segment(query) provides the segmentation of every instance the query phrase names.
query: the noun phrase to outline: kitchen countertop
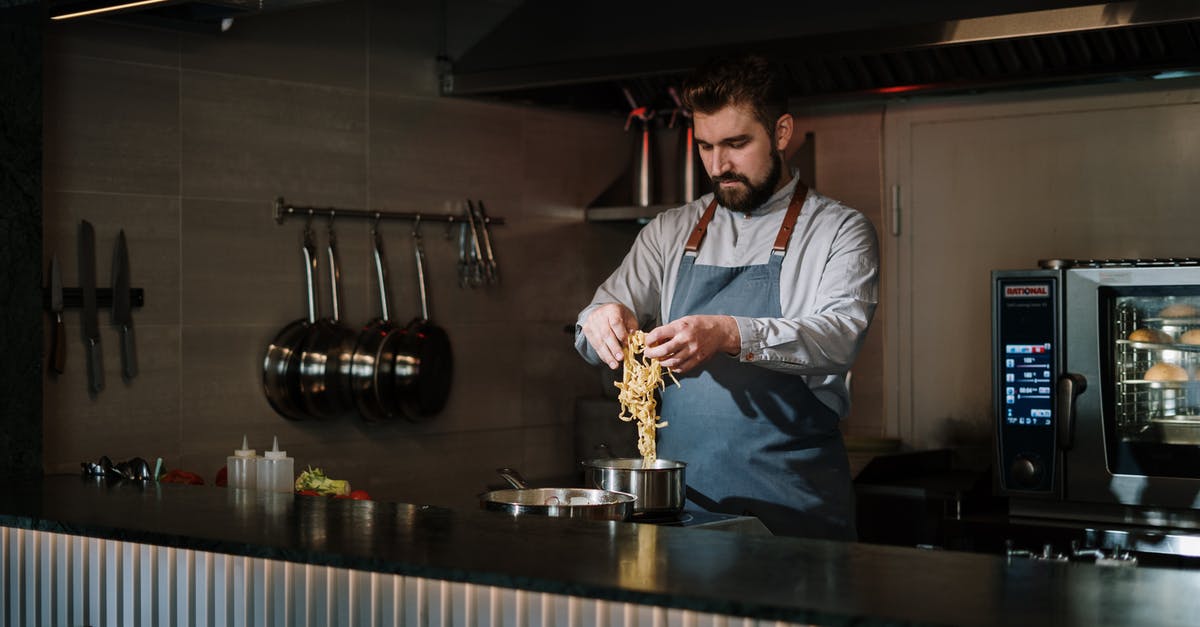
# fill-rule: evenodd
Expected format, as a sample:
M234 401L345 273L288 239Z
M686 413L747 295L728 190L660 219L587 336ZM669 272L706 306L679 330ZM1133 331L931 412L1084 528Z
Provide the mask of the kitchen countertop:
M1004 625L1075 624L1100 625L1189 625L1200 612L1200 571L1051 562L977 554L753 535L680 527L511 516L487 511L460 511L428 506L309 497L201 486L131 482L64 476L8 486L0 495L0 525L217 552L761 618L815 623Z

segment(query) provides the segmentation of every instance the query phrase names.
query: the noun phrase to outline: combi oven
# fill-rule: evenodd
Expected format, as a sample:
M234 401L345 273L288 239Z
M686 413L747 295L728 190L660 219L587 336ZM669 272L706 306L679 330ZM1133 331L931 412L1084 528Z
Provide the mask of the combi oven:
M1200 259L1156 259L1152 260L1054 260L1041 262L1038 269L993 272L993 395L996 431L996 474L1000 492L1010 498L1010 511L1071 518L1200 530L1200 272Z

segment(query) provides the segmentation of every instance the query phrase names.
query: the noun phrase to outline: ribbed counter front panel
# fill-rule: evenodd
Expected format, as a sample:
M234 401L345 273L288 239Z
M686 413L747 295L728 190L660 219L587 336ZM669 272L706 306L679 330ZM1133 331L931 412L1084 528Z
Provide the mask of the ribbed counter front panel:
M3 624L7 627L63 626L124 627L186 627L257 626L300 627L480 626L647 627L747 627L780 623L593 599L297 563L5 527L0 527Z

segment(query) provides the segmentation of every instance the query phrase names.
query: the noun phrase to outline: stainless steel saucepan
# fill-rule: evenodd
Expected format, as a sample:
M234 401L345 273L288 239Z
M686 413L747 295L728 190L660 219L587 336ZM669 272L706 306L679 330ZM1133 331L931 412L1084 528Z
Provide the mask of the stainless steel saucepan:
M609 457L583 460L585 484L594 488L632 494L636 497L633 509L633 517L654 518L676 516L682 512L686 497L685 471L686 462L658 459L648 465L640 458L617 458Z
M632 494L597 489L579 488L530 488L515 470L505 468L497 470L514 488L490 491L480 495L480 507L486 510L504 512L515 516L530 515L592 520L626 521L632 515L635 498Z

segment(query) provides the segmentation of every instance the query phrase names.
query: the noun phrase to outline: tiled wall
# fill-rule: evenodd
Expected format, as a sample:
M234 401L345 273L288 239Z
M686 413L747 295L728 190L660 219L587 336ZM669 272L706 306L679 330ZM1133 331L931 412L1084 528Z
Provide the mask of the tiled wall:
M439 97L435 92L440 4L351 1L239 20L224 34L192 34L88 22L49 27L46 64L45 261L57 254L68 287L77 285L76 233L81 218L96 225L99 285L109 284L112 245L121 228L129 240L133 285L145 289L145 306L134 312L141 372L131 383L122 383L116 330L101 313L107 389L89 398L78 311L67 311L67 371L44 380L44 465L47 473L78 472L79 461L139 456L201 473L210 480L245 434L262 451L276 435L300 468L314 464L384 499L469 506L501 466L515 466L531 477L559 476L573 468L572 421L574 398L599 392L599 377L576 356L564 329L629 243L628 228L593 228L583 222L583 207L620 174L628 155L622 120ZM484 199L490 212L507 220L492 231L503 283L490 289L460 289L456 279L456 243L441 224L423 225L432 318L448 330L456 358L456 382L446 410L429 423L368 425L360 421L290 422L272 412L260 388L263 349L282 326L304 314L300 219L276 224L271 203L279 195L294 204L443 213L465 198ZM342 316L356 326L377 315L364 221L336 222L342 267ZM403 323L418 313L409 222L382 224L390 264L393 316Z
M168 466L198 471L210 480L245 433L260 451L277 435L299 468L316 464L383 499L470 506L500 466L515 466L532 479L568 475L577 459L572 423L576 398L600 395L606 380L576 357L564 328L628 249L637 225L583 222L583 208L620 177L631 152L622 119L438 97L434 62L441 23L439 4L351 0L237 21L225 34L191 34L86 22L50 28L46 64L45 257L58 254L68 287L77 284L75 241L79 219L95 224L100 284L108 284L112 244L121 227L129 238L133 285L145 289L146 306L135 313L141 374L128 385L120 380L116 329L102 323L108 389L89 398L77 312L69 310L67 373L45 380L44 453L46 472L77 472L81 460L163 457ZM456 246L443 225L424 224L432 318L448 329L456 357L456 381L447 409L429 423L289 422L271 411L260 388L264 347L285 324L305 314L299 219L276 225L270 209L277 195L294 204L422 212L454 212L462 198L484 199L490 212L508 221L493 231L503 282L498 288L459 289L455 276ZM817 188L879 218L879 120L871 113L804 117L817 136ZM343 318L356 326L377 314L365 222L337 222L342 267ZM382 227L390 262L393 317L405 322L418 311L409 222L386 222ZM880 345L873 330L855 374L854 409L845 430L857 436L881 433ZM462 11L449 36L483 27Z

